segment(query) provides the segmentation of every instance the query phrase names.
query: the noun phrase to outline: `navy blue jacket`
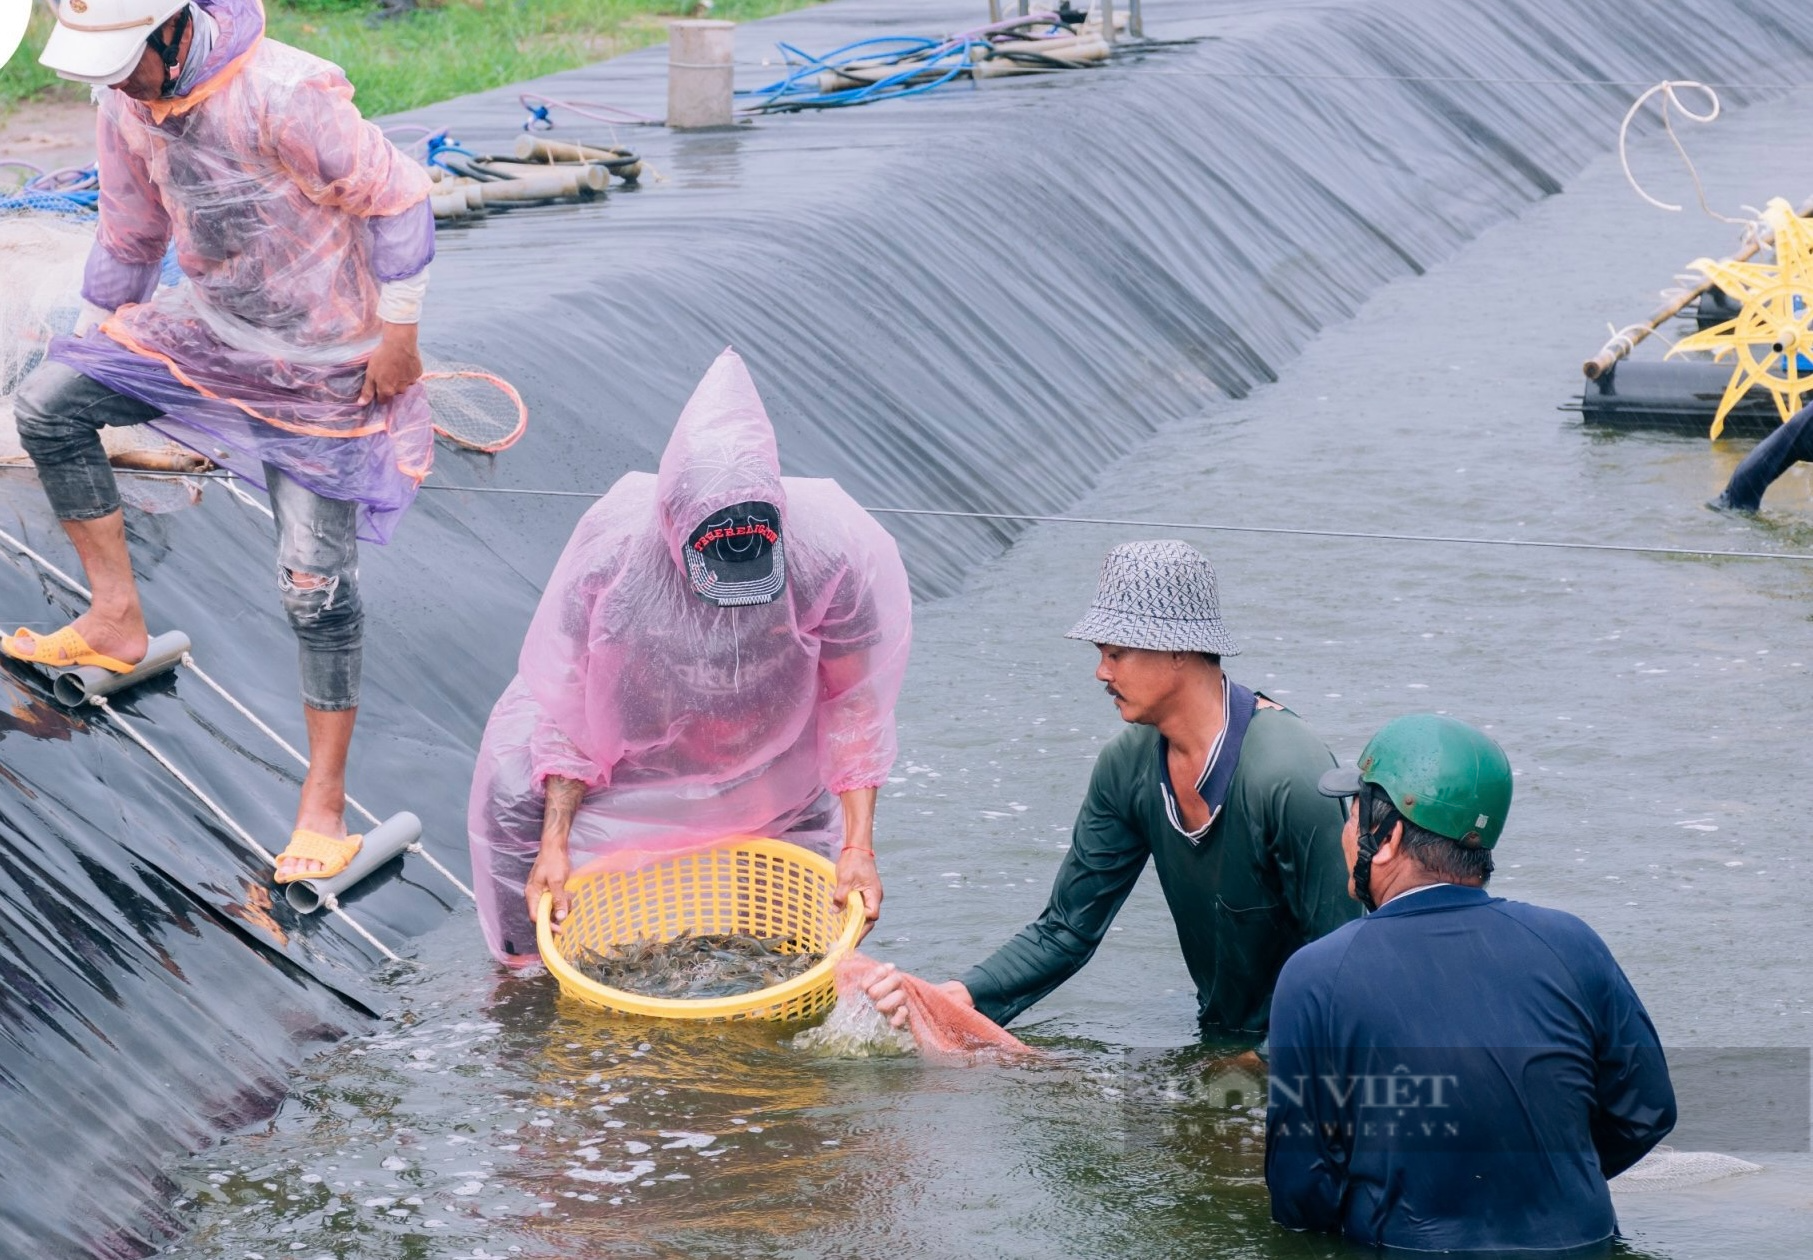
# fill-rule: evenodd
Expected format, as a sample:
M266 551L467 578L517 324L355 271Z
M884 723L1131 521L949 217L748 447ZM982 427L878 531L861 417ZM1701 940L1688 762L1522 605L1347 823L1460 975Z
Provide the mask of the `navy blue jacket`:
M1675 1100L1662 1050L1646 1011L1601 938L1572 914L1493 897L1483 889L1444 885L1407 894L1297 950L1280 973L1272 1010L1266 1174L1275 1221L1291 1229L1338 1230L1364 1244L1431 1251L1562 1250L1591 1246L1616 1234L1616 1220L1606 1181L1637 1161L1674 1127Z

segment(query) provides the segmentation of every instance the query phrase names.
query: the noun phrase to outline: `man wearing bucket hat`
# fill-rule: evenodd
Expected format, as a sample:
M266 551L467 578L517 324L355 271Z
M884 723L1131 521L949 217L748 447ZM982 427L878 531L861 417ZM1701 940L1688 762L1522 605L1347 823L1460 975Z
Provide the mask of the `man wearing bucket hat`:
M1354 896L1373 913L1302 948L1285 965L1273 1000L1266 1174L1275 1220L1292 1229L1339 1231L1363 1245L1429 1252L1578 1254L1613 1237L1617 1225L1606 1180L1634 1164L1672 1129L1676 1113L1673 1090L1655 1029L1602 939L1571 914L1494 897L1485 890L1512 796L1512 770L1500 746L1458 719L1422 713L1394 719L1368 741L1357 766L1326 773L1320 790L1351 803L1342 837Z
M1339 845L1341 813L1316 785L1335 760L1305 721L1227 677L1220 660L1239 651L1221 620L1215 571L1203 554L1179 540L1119 545L1106 557L1093 606L1066 636L1098 645L1097 674L1129 727L1102 751L1047 905L1041 916L945 992L1004 1023L1057 988L1089 960L1148 862L1155 864L1197 992L1199 1024L1206 1037L1248 1047L1264 1039L1277 972L1294 950L1352 919L1358 908L1346 894L1346 870ZM897 1022L904 1019L904 996L897 972L872 982L869 995Z

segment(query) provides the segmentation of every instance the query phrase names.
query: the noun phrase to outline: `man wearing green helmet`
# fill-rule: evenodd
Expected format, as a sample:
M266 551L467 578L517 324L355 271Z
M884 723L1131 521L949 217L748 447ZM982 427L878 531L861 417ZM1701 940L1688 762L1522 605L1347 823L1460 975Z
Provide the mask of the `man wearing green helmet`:
M1601 938L1572 914L1493 897L1485 889L1512 798L1512 768L1498 743L1464 722L1431 713L1397 718L1369 740L1356 767L1328 771L1320 790L1349 802L1343 839L1354 895L1371 913L1296 951L1280 974L1273 1005L1266 1172L1274 1219L1292 1229L1339 1231L1362 1244L1424 1251L1571 1253L1605 1244L1618 1231L1607 1182L1642 1157L1674 1127L1676 1104L1663 1052L1643 1006Z

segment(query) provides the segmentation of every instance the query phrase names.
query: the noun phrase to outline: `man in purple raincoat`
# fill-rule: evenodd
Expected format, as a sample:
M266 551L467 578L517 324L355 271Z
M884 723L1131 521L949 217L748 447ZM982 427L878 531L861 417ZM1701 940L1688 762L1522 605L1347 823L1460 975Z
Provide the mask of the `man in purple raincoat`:
M301 680L311 759L289 847L278 860L278 881L335 874L359 848L344 826L344 770L358 703L363 619L357 584L357 538L385 543L428 469L434 434L421 388L415 329L434 245L428 176L360 116L341 70L308 54L266 38L260 0L63 0L42 60L63 77L111 89L98 94L99 229L85 272L81 334L60 339L14 398L19 435L94 590L90 610L53 634L22 631L0 640L6 655L54 669L86 664L124 673L145 656L148 635L128 555L120 498L98 435L102 426L146 424L267 489L278 530L277 588L300 644ZM161 264L172 247L183 282L159 288Z

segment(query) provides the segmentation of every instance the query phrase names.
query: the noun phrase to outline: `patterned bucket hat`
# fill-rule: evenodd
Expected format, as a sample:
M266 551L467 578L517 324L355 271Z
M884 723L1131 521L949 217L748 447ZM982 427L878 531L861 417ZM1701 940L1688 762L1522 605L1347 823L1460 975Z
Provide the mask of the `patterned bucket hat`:
M1164 651L1195 651L1227 657L1239 652L1220 617L1216 571L1201 552L1181 540L1155 540L1123 544L1110 551L1103 564L1097 590L1089 612L1067 633L1066 638L1130 648Z

